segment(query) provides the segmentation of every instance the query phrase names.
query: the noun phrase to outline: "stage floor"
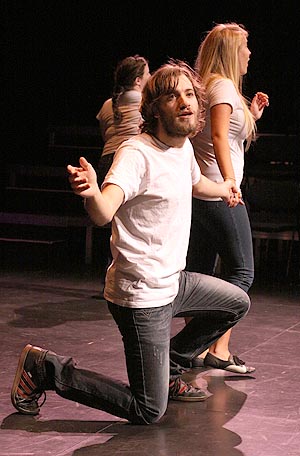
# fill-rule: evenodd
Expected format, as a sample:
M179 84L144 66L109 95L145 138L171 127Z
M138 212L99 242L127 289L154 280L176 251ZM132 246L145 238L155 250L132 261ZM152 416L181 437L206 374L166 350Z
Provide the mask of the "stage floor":
M20 353L24 345L31 343L75 358L80 365L123 381L127 379L120 335L100 294L103 286L97 271L75 272L53 272L38 270L11 271L1 271L1 291L0 322L1 328L0 455L5 456L122 456L283 456L298 456L300 445L300 288L298 283L284 288L277 284L252 287L251 294L252 306L248 316L232 331L231 350L257 369L254 374L243 376L213 369L193 370L187 374L188 379L205 389L210 397L205 402L197 403L170 402L166 413L160 423L148 426L135 426L108 414L61 398L52 391L47 392L47 399L38 417L23 416L16 412L10 401L10 391ZM183 324L182 318L173 321L173 332L179 331Z

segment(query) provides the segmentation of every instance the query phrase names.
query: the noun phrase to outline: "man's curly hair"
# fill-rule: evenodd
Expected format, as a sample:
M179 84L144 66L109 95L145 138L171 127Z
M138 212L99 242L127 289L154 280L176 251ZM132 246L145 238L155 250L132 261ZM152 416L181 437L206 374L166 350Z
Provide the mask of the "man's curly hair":
M170 59L169 61L154 72L147 82L142 93L142 99L140 111L143 118L143 122L141 126L141 131L151 134L155 134L157 129L157 106L162 96L172 93L178 84L179 78L182 75L186 76L192 83L199 106L199 111L198 124L194 135L203 129L204 125L205 112L204 105L204 89L200 79L196 72L185 62L181 60Z

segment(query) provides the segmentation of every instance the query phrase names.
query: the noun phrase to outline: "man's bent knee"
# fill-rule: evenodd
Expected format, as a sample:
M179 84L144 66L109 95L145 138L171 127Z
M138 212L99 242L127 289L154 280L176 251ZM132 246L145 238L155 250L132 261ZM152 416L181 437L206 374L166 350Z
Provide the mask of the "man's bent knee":
M166 410L166 406L165 409L159 411L159 410L148 409L146 408L142 409L138 412L134 414L135 415L128 419L132 424L141 425L145 425L154 424L160 421L160 420L164 415Z

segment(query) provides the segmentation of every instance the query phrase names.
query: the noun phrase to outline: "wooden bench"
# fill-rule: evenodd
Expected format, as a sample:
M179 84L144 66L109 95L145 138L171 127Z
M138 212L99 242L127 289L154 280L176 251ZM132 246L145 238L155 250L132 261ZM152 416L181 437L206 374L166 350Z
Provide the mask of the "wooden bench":
M82 227L85 231L85 263L88 265L92 263L93 239L93 231L96 227L89 218L88 216L51 215L41 214L26 213L4 212L0 212L0 223L10 225L23 225L42 226L66 228ZM55 244L65 242L65 239L54 238L38 239L35 237L27 237L23 238L22 237L9 236L1 236L0 239L2 242L29 243L54 245Z
M4 190L4 209L0 213L0 223L2 227L0 235L0 241L8 243L25 243L54 245L65 242L66 238L50 234L43 238L35 236L34 229L31 236L15 233L11 233L9 229L4 229L5 226L21 226L67 228L83 228L85 233L84 243L85 247L85 264L92 264L93 238L93 232L96 227L84 209L82 199L73 193L69 187L66 169L62 167L14 165L8 167L7 184Z

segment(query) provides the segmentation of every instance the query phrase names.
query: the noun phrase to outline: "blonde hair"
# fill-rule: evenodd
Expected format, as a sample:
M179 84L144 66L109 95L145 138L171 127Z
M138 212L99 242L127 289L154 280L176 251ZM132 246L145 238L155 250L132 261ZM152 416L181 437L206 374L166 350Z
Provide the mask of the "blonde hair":
M209 31L199 47L197 57L195 63L195 69L198 73L206 89L207 90L216 79L223 78L231 79L241 99L243 105L245 116L247 136L247 141L246 150L250 146L251 140L255 137L256 131L256 124L252 114L249 108L249 102L242 92L243 75L241 77L239 63L238 52L242 43L243 37L248 37L248 33L244 26L234 23L228 23L224 24L218 24Z

